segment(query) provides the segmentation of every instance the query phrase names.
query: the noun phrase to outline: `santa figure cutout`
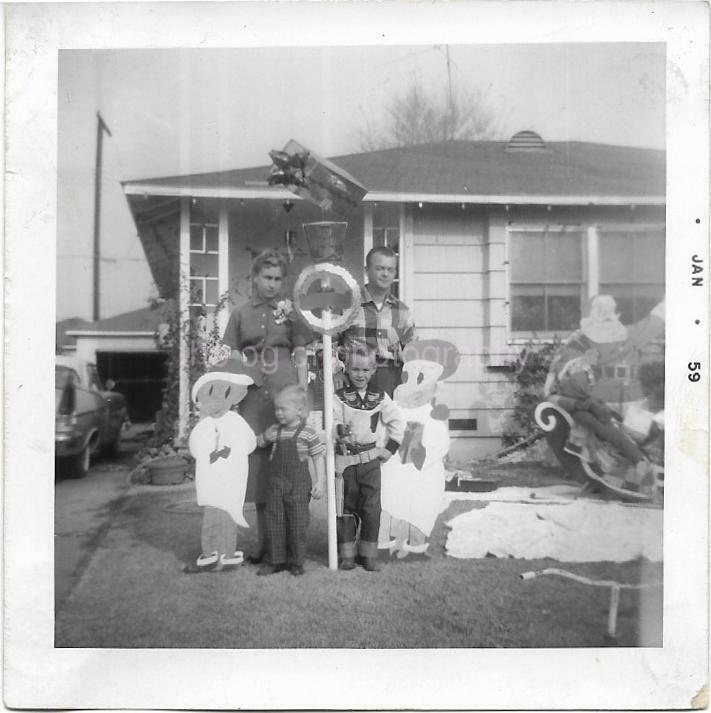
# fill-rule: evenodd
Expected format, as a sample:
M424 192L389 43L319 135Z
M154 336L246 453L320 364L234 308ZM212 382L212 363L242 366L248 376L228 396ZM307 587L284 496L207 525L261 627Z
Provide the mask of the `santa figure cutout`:
M243 552L236 550L237 526L249 527L242 513L248 476L248 455L256 448L256 437L246 421L232 409L244 398L253 380L245 371L240 359L232 357L216 365L195 382L191 395L200 412L200 420L191 432L188 443L190 452L196 460L196 489L198 505L204 506L201 540L202 552L196 563L185 568L186 573L208 572L242 564Z
M402 384L395 389L393 398L406 420L406 431L398 453L382 466L381 491L381 504L383 513L378 547L396 552L399 559L412 553L424 554L428 547L428 539L442 506L445 487L445 473L444 460L450 445L448 422L449 409L443 404L435 404L438 382L450 376L456 371L460 357L458 349L449 342L438 340L420 340L409 343L403 350L403 371Z

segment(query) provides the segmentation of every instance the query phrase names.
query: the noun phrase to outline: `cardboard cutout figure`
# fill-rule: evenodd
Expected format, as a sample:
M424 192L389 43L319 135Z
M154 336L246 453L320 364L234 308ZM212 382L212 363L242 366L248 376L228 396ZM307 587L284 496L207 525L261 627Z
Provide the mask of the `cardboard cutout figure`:
M440 509L445 488L445 473L444 460L450 445L447 418L450 410L443 404L435 405L438 382L453 374L459 364L459 352L453 344L438 340L420 340L408 344L403 351L403 383L394 390L394 399L406 420L406 431L398 453L382 466L381 495L382 510L387 514L382 518L379 547L395 552L400 559L412 553L423 553L427 550L429 537Z
M550 435L549 444L564 468L574 477L581 475L614 496L636 501L658 498L663 463L656 462L648 448L652 434L653 413L640 408L645 393L639 374L643 367L643 351L652 341L664 336L665 302L657 305L646 318L628 327L620 322L614 298L608 295L601 295L591 299L590 316L581 320L581 327L566 340L554 358L545 386L547 401L537 407L535 417L540 427ZM562 421L553 413L544 415L544 410L557 409Z
M200 411L200 420L189 435L189 449L196 461L196 488L198 505L205 506L202 530L202 553L195 566L186 568L186 572L208 571L242 563L243 553L235 550L237 526L249 527L242 513L248 476L248 456L256 447L256 436L245 420L231 409L243 399L254 380L244 372L240 359L230 358L200 377L192 387L192 398Z
M638 367L642 360L642 351L652 342L663 337L665 326L665 301L661 302L643 319L634 324L626 326L621 323L614 298L608 295L598 295L591 300L590 315L581 320L581 328L572 333L564 343L553 361L545 389L546 394L557 392L563 393L566 388L573 388L588 395L621 409L626 402L638 401L643 398L641 387L635 376Z

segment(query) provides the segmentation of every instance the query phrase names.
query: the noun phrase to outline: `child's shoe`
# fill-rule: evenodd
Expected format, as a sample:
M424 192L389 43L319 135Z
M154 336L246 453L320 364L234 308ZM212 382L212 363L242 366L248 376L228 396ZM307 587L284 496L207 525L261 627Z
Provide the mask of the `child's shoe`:
M304 573L304 569L302 565L299 565L293 564L289 566L289 572L294 576L302 576Z
M286 569L286 565L282 564L275 565L269 564L264 564L257 572L257 576L267 576L281 572Z
M356 567L354 558L342 558L339 564L339 569L344 570L352 570Z

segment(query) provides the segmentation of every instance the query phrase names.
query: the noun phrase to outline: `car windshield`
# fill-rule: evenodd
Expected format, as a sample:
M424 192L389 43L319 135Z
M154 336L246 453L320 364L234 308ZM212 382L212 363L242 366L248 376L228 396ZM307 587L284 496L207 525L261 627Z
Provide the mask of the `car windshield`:
M55 389L63 389L66 385L70 378L75 384L79 384L79 377L76 371L65 366L55 365Z

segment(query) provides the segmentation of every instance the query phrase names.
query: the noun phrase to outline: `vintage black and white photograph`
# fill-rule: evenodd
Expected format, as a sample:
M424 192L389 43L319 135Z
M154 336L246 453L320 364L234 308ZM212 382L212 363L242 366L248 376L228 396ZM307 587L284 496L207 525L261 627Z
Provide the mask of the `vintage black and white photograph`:
M680 232L670 227L669 151L678 140L671 133L669 45L660 37L581 41L559 35L545 41L467 41L456 35L394 42L236 43L56 47L56 226L52 284L54 397L42 395L54 408L51 492L50 648L62 657L74 650L142 650L246 650L247 655L373 652L391 656L459 651L528 650L654 652L670 644L669 580L667 508L680 498L680 467L669 460L670 430L697 463L704 444L682 439L677 393L707 379L704 353L685 354L670 385L669 350L686 332L667 323L682 316L687 334L706 335L704 242L684 250L684 288L700 298L685 311L669 279ZM350 681L366 691L378 689L376 664ZM690 233L708 220L701 211L688 220ZM358 707L362 693L339 707Z

